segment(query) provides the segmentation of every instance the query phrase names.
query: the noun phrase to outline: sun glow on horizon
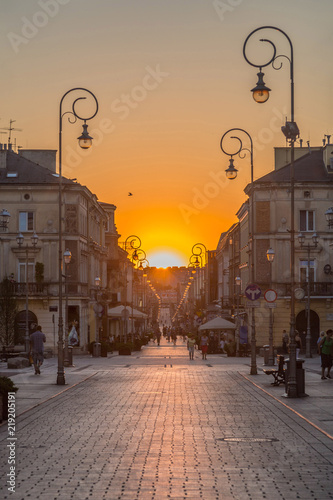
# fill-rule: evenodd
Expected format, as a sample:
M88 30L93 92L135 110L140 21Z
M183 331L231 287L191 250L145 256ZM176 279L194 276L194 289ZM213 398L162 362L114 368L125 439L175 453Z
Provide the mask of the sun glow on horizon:
M186 256L172 249L163 248L163 249L154 250L151 252L149 252L149 261L150 267L165 268L177 266L176 267L186 266Z

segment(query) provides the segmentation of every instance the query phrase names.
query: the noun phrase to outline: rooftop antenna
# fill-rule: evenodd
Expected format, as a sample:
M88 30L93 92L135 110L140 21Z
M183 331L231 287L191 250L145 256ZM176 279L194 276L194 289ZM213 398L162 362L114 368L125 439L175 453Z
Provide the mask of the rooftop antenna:
M1 128L0 130L4 130L9 131L8 142L8 144L11 144L11 132L14 131L22 131L22 129L14 128L11 126L17 121L15 120L10 119L10 124L8 128Z
M330 144L330 139L331 135L325 135L325 136L327 139L327 144Z

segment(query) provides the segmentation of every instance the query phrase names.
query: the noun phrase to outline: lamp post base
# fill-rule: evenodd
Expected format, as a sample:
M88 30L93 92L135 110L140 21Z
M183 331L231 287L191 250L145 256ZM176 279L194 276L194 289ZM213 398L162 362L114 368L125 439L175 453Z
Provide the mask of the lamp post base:
M65 383L65 376L64 372L62 373L58 373L57 376L57 385L65 385L66 381Z

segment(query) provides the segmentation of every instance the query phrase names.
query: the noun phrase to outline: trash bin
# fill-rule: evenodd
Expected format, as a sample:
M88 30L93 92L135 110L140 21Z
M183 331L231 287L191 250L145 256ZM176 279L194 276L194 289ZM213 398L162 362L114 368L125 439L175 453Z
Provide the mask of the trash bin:
M101 343L101 357L107 357L108 349L107 344L103 343L102 345Z
M264 352L264 365L268 365L269 363L269 345L265 345L263 346Z
M300 359L296 360L296 391L297 397L302 397L306 396L305 391L305 371L303 367L304 359ZM290 359L286 359L285 361L287 366L286 371L285 382L286 394L288 390L288 382L290 367Z
M93 344L93 357L100 357L101 355L101 345L102 344L94 342L96 343Z

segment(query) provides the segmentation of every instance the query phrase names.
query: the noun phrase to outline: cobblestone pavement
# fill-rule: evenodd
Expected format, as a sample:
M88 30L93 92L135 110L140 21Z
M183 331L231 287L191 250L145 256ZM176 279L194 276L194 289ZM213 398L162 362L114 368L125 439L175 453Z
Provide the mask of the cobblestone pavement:
M17 419L15 449L15 493L8 491L10 450L7 425L0 426L1 460L1 498L19 500L37 499L114 500L186 499L193 500L321 499L326 500L333 498L332 470L333 460L333 440L248 380L238 368L226 362L213 365L208 360L203 362L196 351L196 361L189 361L185 344L175 346L165 345L146 348L138 356L109 358L105 361L88 359L85 365L77 369L83 378L81 382L21 414Z

